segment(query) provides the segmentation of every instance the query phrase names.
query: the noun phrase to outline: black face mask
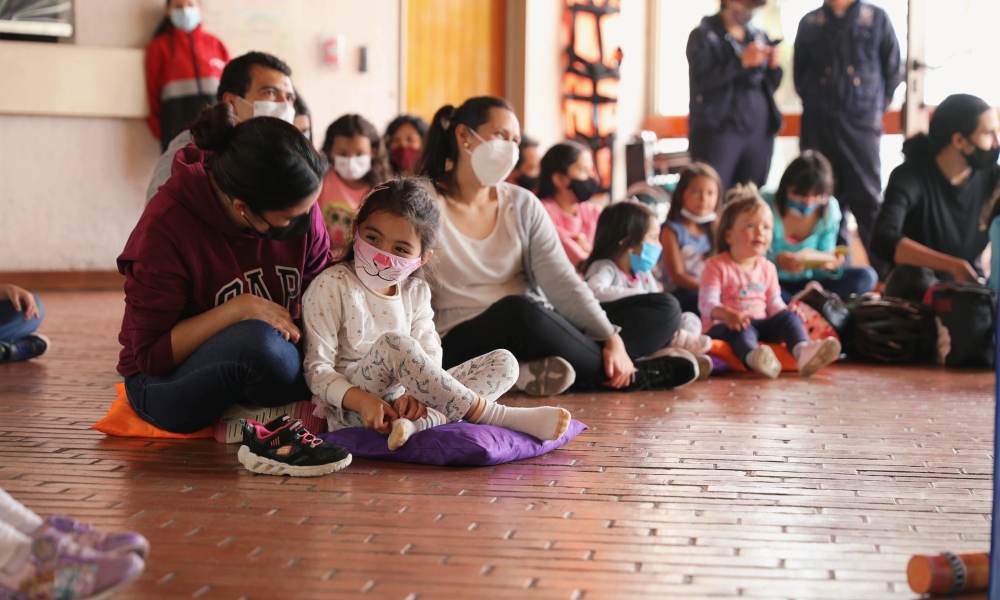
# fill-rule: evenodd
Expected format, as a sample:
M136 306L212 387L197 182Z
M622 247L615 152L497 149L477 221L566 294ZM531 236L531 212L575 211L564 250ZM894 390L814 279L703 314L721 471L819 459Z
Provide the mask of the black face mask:
M579 202L583 202L589 200L593 195L601 190L599 182L594 177L582 180L573 179L568 186Z
M272 225L261 215L259 215L262 220L269 225L269 229L264 233L260 233L250 222L245 215L242 215L253 232L258 238L278 241L282 241L299 238L306 234L309 230L311 225L311 211L292 218L287 226L277 227Z
M975 149L972 154L964 156L970 167L975 170L989 168L997 165L997 162L1000 157L1000 147L994 148L990 150L984 150L973 143Z
M534 192L537 189L540 178L538 176L530 177L525 175L521 175L516 178L516 182L518 186L529 190Z

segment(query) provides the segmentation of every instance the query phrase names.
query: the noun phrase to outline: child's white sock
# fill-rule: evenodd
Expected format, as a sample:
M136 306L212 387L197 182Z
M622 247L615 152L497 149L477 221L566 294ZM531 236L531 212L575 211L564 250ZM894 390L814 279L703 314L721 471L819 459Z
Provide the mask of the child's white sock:
M441 425L445 424L449 422L448 418L441 413L427 406L427 413L425 416L413 421L404 418L400 418L392 422L392 429L388 441L388 445L389 449L394 451L403 446L415 433Z
M531 435L542 440L556 440L566 434L571 418L570 412L562 408L546 406L525 408L506 406L496 403L484 402L484 406L478 403L484 399L477 399L477 404L469 411L474 414L481 409L481 413L476 417L470 419L473 423L498 426Z

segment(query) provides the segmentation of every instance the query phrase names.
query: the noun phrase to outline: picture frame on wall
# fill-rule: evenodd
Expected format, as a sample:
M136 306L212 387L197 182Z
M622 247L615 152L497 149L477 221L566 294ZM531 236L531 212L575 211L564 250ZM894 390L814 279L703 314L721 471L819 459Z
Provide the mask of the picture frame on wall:
M56 42L73 36L73 0L0 0L0 40Z

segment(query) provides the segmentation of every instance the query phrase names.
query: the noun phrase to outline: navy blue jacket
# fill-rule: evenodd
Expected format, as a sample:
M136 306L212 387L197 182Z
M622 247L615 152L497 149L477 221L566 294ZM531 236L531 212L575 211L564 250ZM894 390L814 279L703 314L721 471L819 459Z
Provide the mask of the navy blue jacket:
M776 134L782 125L781 114L774 100L774 92L780 84L782 76L782 68L770 69L766 63L757 68L744 68L737 50L737 44L726 30L720 13L706 18L690 34L686 52L689 64L690 94L689 130L703 129L716 130L722 129L728 117L746 109L748 104L745 100L748 94L764 93L770 108L770 134ZM757 39L769 42L765 33L747 25L747 41Z
M857 0L839 20L827 4L807 14L800 22L794 48L794 79L796 90L802 99L804 112L816 111L827 114L839 112L862 121L877 121L880 127L882 114L896 89L903 79L899 43L889 17L885 11L862 0Z

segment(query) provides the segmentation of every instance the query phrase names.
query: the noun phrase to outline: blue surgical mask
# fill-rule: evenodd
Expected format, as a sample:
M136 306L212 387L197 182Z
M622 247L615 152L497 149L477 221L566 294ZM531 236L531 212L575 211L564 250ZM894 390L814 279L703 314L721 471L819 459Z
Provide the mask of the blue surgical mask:
M173 9L170 13L170 19L172 24L177 28L189 33L198 27L201 22L201 16L199 8L193 7L186 7Z
M787 208L791 211L801 216L807 217L814 213L818 209L826 203L821 203L810 205L805 204L789 198L786 201Z
M638 256L630 252L629 256L630 260L630 265L634 274L638 273L651 271L661 256L662 250L661 246L648 242L643 242L641 251Z

